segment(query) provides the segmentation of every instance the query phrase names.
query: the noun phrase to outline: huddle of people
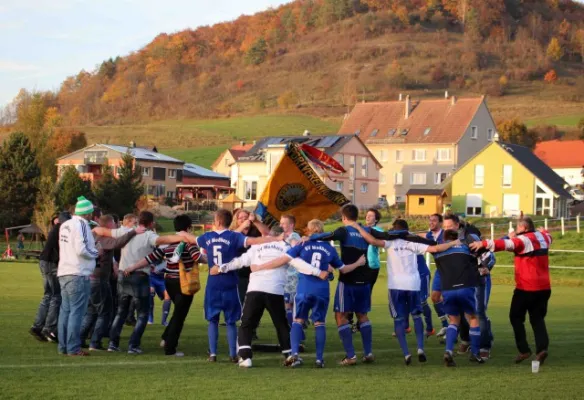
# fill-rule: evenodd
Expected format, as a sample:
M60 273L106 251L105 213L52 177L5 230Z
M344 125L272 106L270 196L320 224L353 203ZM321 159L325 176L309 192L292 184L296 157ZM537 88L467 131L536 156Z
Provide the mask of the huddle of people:
M353 333L360 332L363 349L362 363L374 363L372 323L369 319L372 291L380 270L379 247L387 251L387 277L389 310L395 325L394 334L403 352L405 365L413 363L406 339L411 314L416 338L418 363L428 361L423 344L428 337L437 335L445 341L444 364L449 367L455 366L454 347L460 335L459 355L470 352L470 361L482 364L489 358L493 337L487 311L491 287L490 274L495 262L493 251L515 251L516 286L510 316L519 353L515 361L520 362L531 356L524 328L525 314L529 313L536 340L536 358L542 363L547 358L548 338L544 320L551 291L547 253L552 238L546 231L536 231L529 217L518 221L517 231L500 240L481 240L478 230L452 214L430 216L430 231L423 235L412 234L405 219L396 219L388 232L376 227L382 215L375 209L368 210L364 225L358 224L359 210L352 204L341 208L342 226L332 232L325 232L323 221L310 220L303 238L295 232L295 216L282 215L279 227L268 228L246 210L238 210L235 214L223 209L216 210L213 230L197 237L191 235L192 221L184 214L174 219L175 235L158 236L154 231L154 216L148 212L141 212L136 223L125 219L123 228L118 229L112 216L101 216L98 226L91 231L92 204L80 196L73 218L63 212L48 238L56 252L41 258L41 271L45 284L45 295L30 333L59 343L59 353L75 356L87 356L80 343L90 337L89 349L119 352L121 332L132 302L136 303L137 321L128 343L128 354L142 354L141 338L148 323L151 306L152 270L159 279L163 272L164 294L174 305L172 315L162 335L161 346L167 356L185 356L178 349L180 336L198 286L190 292L184 290L185 273L198 272L198 264L207 261L209 272L204 296L204 312L208 325L208 361L217 363L220 314L226 325L229 360L244 368L252 367L252 343L264 311L268 311L276 331L285 366L298 367L304 364L301 355L307 320L314 324L316 367L324 368L325 324L330 302L330 285L335 269L340 274L332 305L340 340L346 354L339 364L346 366L357 364L358 360L353 340ZM426 252L433 254L437 269L430 290L431 274L423 256ZM117 275L117 311L113 320L111 274ZM438 333L433 327L429 296L443 326ZM118 271L113 260L115 249L121 249ZM59 308L57 296L49 296L59 290L62 299ZM109 337L109 346L102 347L103 337ZM333 245L333 241L340 245L340 257Z

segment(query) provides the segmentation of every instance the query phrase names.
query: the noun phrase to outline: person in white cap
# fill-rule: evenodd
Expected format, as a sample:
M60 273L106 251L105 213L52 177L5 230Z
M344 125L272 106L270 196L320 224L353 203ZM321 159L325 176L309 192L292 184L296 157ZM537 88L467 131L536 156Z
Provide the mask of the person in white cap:
M92 217L94 209L92 203L81 195L77 201L73 218L62 224L59 231L59 243L60 255L57 272L61 291L62 300L60 308L58 324L58 353L73 356L85 356L89 354L82 351L80 334L82 320L86 312L90 290L90 276L96 267L96 260L100 254L95 245L94 239L88 222Z

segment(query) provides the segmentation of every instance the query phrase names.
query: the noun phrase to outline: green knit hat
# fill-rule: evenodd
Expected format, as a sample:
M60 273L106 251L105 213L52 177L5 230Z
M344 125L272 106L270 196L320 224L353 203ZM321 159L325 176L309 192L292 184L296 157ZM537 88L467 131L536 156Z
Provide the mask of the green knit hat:
M84 215L91 214L94 212L94 208L92 203L83 196L81 196L76 199L78 200L76 204L75 211L75 215Z

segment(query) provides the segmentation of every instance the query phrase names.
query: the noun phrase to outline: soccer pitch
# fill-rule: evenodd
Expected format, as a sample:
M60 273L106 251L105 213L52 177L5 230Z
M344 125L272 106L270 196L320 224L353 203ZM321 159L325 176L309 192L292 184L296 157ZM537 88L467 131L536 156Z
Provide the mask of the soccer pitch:
M443 348L434 336L427 341L428 364L420 365L415 358L410 367L405 366L396 340L391 337L393 325L388 312L385 277L381 276L375 288L371 316L373 327L375 363L371 365L359 364L353 367L341 367L336 364L344 357L330 306L327 323L326 369L314 369L314 338L312 327L307 330L307 353L303 355L306 364L300 369L290 370L281 366L281 356L277 353L255 353L253 369L243 370L228 362L225 329L220 330L219 363L213 364L206 363L207 331L202 308L204 290L197 294L184 328L179 347L187 356L181 359L165 357L158 345L162 328L159 324L147 326L143 342L144 355L136 356L99 352L85 358L68 358L57 354L56 345L36 342L28 333L42 294L40 273L35 263L0 263L0 399L64 399L68 398L139 399L282 398L367 398L388 399L392 398L555 399L580 399L584 390L584 310L582 306L583 287L553 287L547 321L550 338L550 356L538 374L532 374L530 361L516 366L512 361L516 353L511 327L508 321L508 310L513 287L498 285L493 287L489 311L495 337L492 359L484 365L470 364L465 356L457 356L458 368L448 369L442 365ZM276 334L266 313L258 332L260 343L276 343ZM125 327L122 336L122 348L126 349L131 327ZM410 351L415 352L415 338L412 332L409 336ZM361 337L356 333L354 340L356 349L361 352ZM159 321L161 304L157 301L155 319ZM528 336L532 344L531 327L527 323ZM331 286L336 288L336 279Z

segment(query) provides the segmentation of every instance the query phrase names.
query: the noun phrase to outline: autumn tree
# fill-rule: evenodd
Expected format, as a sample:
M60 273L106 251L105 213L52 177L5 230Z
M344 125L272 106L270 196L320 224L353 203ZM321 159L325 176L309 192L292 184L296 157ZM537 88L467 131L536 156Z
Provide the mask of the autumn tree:
M558 77L557 76L556 71L553 69L546 73L544 77L544 81L548 83L554 83L556 82Z
M290 108L298 103L298 96L296 92L292 90L288 90L283 93L278 97L277 102L279 107L283 109L287 109Z
M525 125L517 119L513 119L504 121L497 125L497 131L501 136L501 141L510 143L522 145L534 150L537 141L537 137L533 131L529 131Z
M45 176L40 178L39 191L37 197L32 220L40 229L45 237L47 237L50 229L52 217L56 214L57 210L55 203L55 185L53 181L50 177Z
M553 59L551 60L557 61L561 59L564 53L558 39L554 37L555 38L552 38L547 48L546 54L548 58Z
M579 138L584 140L584 117L580 119L577 126L580 131L580 133Z

